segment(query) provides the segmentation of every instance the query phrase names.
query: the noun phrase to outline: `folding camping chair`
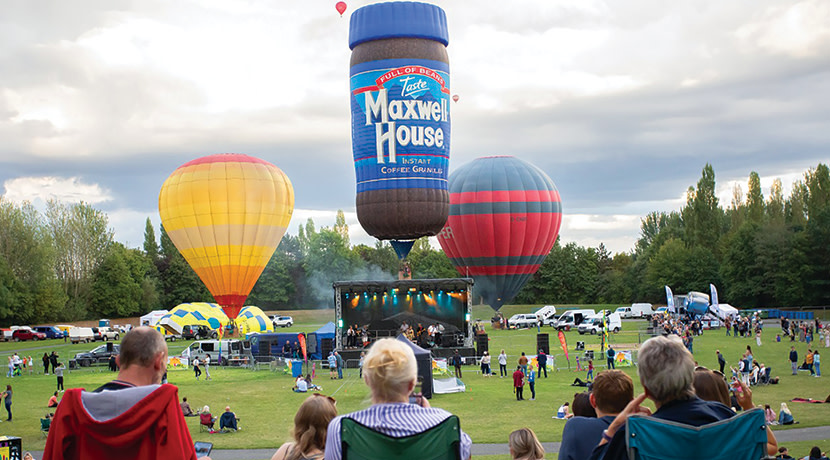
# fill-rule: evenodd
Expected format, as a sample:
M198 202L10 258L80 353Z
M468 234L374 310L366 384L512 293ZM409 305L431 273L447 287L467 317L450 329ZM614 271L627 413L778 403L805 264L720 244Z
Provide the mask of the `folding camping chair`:
M47 437L51 426L51 418L41 418L40 421L40 430L41 434L45 437Z
M345 417L341 419L341 443L343 460L407 459L416 458L420 460L460 460L460 426L458 416L452 415L439 424L419 434L398 438L392 437L373 430L351 419Z
M660 460L668 458L675 460L727 460L738 459L753 460L766 458L767 435L764 411L759 408L754 408L728 419L697 427L647 416L635 415L629 417L626 423L626 441L630 460Z
M759 381L759 384L763 384L766 385L770 383L771 369L771 367L766 367L765 370L764 375L762 375Z

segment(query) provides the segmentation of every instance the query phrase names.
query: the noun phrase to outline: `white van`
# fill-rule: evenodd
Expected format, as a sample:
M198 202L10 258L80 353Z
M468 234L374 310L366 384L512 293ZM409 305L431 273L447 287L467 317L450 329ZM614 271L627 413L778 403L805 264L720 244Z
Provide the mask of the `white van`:
M508 327L524 328L528 328L537 326L538 322L538 318L536 314L518 314L511 316L508 320Z
M83 342L87 343L95 341L95 336L92 328L88 327L73 327L69 329L69 336L71 343L75 344Z
M619 313L622 318L650 318L654 313L652 304L648 303L634 303L629 307L619 307L614 313Z
M556 312L556 307L552 305L546 305L535 312L536 316L544 323L542 324L547 324L551 320L555 318Z
M189 359L198 358L201 360L206 356L210 356L211 362L215 364L226 365L234 362L228 360L234 360L242 358L251 357L251 346L250 341L246 341L231 339L221 340L221 359L220 356L220 340L199 340L194 342L180 354L181 356Z
M595 310L589 309L578 309L565 311L553 325L557 330L574 328L583 322L583 320L596 314Z
M602 329L602 322L603 320L602 315L594 315L584 320L578 327L578 331L580 335L588 333L594 335L600 333ZM606 317L607 326L609 330L616 333L620 331L622 325L620 315L616 313L612 313Z

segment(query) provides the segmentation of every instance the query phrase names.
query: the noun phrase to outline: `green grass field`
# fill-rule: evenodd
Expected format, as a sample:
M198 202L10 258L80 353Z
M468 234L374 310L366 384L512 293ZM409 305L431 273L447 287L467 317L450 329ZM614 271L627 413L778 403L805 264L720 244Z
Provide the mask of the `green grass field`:
M288 439L294 413L305 396L291 392L293 379L281 371L211 367L212 381L196 381L191 370L170 370L169 381L179 387L179 396L186 396L194 408L209 404L214 414L219 414L228 404L241 419L242 431L232 434L199 433L197 417L187 418L194 440L212 441L216 449L275 448ZM463 370L467 393L433 396L431 404L457 414L461 420L463 430L469 433L475 443L506 443L509 432L520 427L532 427L543 442L560 442L564 422L550 418L561 403L572 400L574 393L583 389L570 386L575 377L585 378L585 372L568 371L553 328L544 328L550 334L552 354L563 369L537 381L537 400L518 402L512 392L512 382L509 378L483 377L476 366L466 366ZM756 347L754 339L726 337L722 331L709 331L695 340L694 349L699 365L717 368L715 350L720 349L730 365L735 365L746 345L751 345L757 359L773 369L772 374L781 377L781 384L753 388L755 404L770 404L777 412L781 402L786 402L795 397L825 399L830 391L826 378L812 378L805 374L791 377L787 358L790 342L775 343L776 328L770 326L764 330L762 347ZM0 434L22 437L25 450L43 449L45 439L39 431L39 419L47 412L46 403L55 388L55 377L43 375L40 359L44 352L57 351L64 362L77 352L92 349L95 345L70 345L57 340L0 344L0 355L7 356L15 351L35 358L35 373L4 380L14 388L13 422L0 424ZM368 407L368 389L358 377L356 369L347 369L343 380L329 380L328 371L318 368L315 383L323 386L323 393L335 396L340 414ZM506 331L490 329L489 320L493 310L486 306L474 308L473 318L481 319L489 334L491 354L496 355L502 349L507 350L513 370L519 353L535 354L536 330ZM799 427L822 426L830 422L830 405L789 403ZM92 389L116 376L100 366L65 373L66 388L79 387ZM295 318L295 326L279 332L311 332L334 317L333 310L286 312ZM636 347L640 340L639 330L645 327L644 321L624 321L622 333L612 335L611 340L619 348ZM599 338L571 332L565 333L571 352L571 367L575 368L574 349L577 340L584 340L588 349L599 349ZM830 440L789 444L792 453L802 455L814 444L830 449ZM506 316L519 312L533 312L533 306L508 306L502 309ZM170 356L179 354L190 342L169 343ZM604 358L594 361L598 371L604 369ZM801 357L806 351L806 343L796 344ZM637 385L636 369L625 367ZM773 427L777 431L789 429L784 427ZM495 358L492 366L498 370ZM642 391L638 384L634 391Z

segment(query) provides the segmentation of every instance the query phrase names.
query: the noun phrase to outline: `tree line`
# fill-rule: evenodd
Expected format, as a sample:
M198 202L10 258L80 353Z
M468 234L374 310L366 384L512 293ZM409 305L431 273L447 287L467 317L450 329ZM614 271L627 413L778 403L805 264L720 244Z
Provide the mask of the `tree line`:
M513 301L522 304L620 304L638 301L665 302L663 285L670 285L678 294L694 290L706 291L710 282L718 286L722 301L741 307L830 305L830 170L823 163L805 173L785 198L781 181L775 180L766 199L762 193L758 173L749 174L746 196L739 185L734 188L731 202L724 208L717 199L714 168L707 163L697 184L687 189L687 201L679 211L650 213L641 219L640 236L633 250L612 255L602 244L595 248L557 242L546 259ZM128 248L114 239L106 214L86 203L66 204L51 200L41 214L30 203L16 204L0 197L0 324L29 324L109 317L129 317L187 302L214 300L160 226L159 236L148 217L142 248ZM297 235L285 235L246 302L266 310L327 307L333 304L332 282L342 280L396 280L400 264L390 244L379 241L373 246L351 244L344 214L339 210L334 226L317 229L312 219L298 226ZM426 238L417 241L408 257L414 278L450 278L459 276L444 253L431 247Z

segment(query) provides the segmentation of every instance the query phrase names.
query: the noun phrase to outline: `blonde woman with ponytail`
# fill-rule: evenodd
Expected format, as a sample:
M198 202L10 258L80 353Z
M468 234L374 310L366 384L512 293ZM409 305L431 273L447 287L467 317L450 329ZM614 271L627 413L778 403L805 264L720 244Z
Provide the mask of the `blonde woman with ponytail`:
M387 338L379 340L372 345L364 360L363 379L370 389L372 405L367 409L334 418L329 425L325 453L325 460L341 460L342 456L340 432L341 418L347 417L378 432L394 437L402 437L414 435L425 431L439 424L452 415L443 409L431 407L426 397L414 398L415 403L410 403L410 396L416 384L417 378L417 365L413 351L406 343L395 339ZM460 459L470 459L472 441L463 430L460 434Z
M315 393L304 401L298 410L294 418L294 427L291 433L294 441L283 444L273 456L271 460L323 460L328 424L337 414L334 398Z

